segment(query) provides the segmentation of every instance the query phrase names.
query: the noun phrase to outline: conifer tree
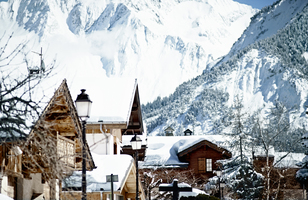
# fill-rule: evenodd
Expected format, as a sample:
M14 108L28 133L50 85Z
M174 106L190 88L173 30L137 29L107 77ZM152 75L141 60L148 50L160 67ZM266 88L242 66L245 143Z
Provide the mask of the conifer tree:
M252 163L247 156L243 155L243 157L238 156L232 159L228 160L224 160L220 161L222 165L224 170L223 169L224 176L222 177L222 181L226 182L227 186L234 192L234 197L241 199L254 199L260 196L263 188L263 176L255 171Z
M232 138L231 140L233 141L231 145L236 152L239 152L239 155L235 155L233 158L226 160L221 160L217 162L222 167L222 174L221 181L226 183L227 187L231 189L235 198L246 199L252 199L256 198L260 195L263 188L263 176L254 170L253 165L251 161L245 153L251 143L249 128L246 127L246 122L245 115L242 111L243 106L241 102L237 96L233 106L234 112L233 110L232 132L227 135ZM211 178L206 188L213 188L213 184L217 184L217 177Z

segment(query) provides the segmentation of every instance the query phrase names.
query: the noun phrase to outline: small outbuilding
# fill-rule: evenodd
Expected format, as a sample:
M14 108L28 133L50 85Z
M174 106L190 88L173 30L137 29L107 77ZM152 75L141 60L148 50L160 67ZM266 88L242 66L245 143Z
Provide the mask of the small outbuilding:
M186 129L184 132L184 135L187 136L193 135L193 133L190 129Z
M232 156L231 152L224 148L220 147L217 145L203 138L200 138L194 142L185 146L179 150L178 155L180 161L183 162L189 163L188 168L194 170L195 175L196 174L200 174L205 175L209 177L213 176L213 171L218 170L218 165L215 164L217 160L226 159L231 158Z
M169 127L164 130L165 132L165 136L174 136L173 131L174 133L174 129L173 128L169 126Z

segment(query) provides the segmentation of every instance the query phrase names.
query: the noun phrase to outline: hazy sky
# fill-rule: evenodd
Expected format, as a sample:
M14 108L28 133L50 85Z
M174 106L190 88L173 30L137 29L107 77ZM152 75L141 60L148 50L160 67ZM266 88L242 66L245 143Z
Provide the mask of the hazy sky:
M260 9L264 7L272 4L278 0L233 0L238 2L241 3L246 4L252 6L254 8L256 8Z

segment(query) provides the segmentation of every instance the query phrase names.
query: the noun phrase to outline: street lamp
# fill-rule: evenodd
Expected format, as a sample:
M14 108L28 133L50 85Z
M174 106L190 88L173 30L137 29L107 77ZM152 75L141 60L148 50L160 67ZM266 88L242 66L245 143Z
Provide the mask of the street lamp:
M86 142L86 120L89 118L91 109L92 102L89 98L89 96L85 93L85 89L82 89L81 92L82 93L78 95L76 100L75 102L78 116L79 116L82 122L82 148L83 146L82 151L82 200L86 200L87 199L86 188L86 150L85 146Z
M142 141L139 136L138 137L136 133L133 138L132 138L130 142L132 146L132 149L135 150L136 150L135 156L136 168L136 200L138 200L139 189L138 176L139 175L138 172L138 150L140 150L141 149Z
M222 171L218 170L217 172L216 170L216 174L218 178L219 190L219 197L221 200L221 186L220 179L222 175Z

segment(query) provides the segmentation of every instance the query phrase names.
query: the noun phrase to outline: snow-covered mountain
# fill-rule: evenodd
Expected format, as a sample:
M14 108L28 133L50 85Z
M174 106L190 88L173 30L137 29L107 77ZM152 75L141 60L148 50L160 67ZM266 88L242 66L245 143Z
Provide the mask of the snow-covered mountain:
M56 56L57 66L51 79L53 83L48 87L55 88L66 77L69 86L76 85L80 86L85 82L101 84L100 80L104 80L104 84L108 84L110 79L133 77L138 79L142 104L157 98L157 99L143 107L145 121L150 135L161 134L166 126L172 126L177 134L181 134L186 128L190 128L196 134L219 134L230 128L224 124L237 95L243 100L245 113L252 114L256 111L264 112L277 101L283 102L287 109L292 128L307 126L305 115L305 107L307 96L308 77L307 54L308 4L304 1L280 0L258 12L251 7L228 0L193 0L189 1L167 0L137 0L132 2L128 0L110 1L69 0L65 1L37 0L10 0L6 2L0 2L0 36L4 35L0 42L0 46L5 44L6 39L13 31L12 48L21 41L28 40L26 57L31 65L37 65L39 57L30 51L39 51L42 46L45 63L51 62Z
M210 68L204 70L203 74L180 85L173 94L166 98L158 98L154 102L143 107L149 135L160 135L166 127L172 126L178 135L182 134L185 129L189 128L197 134L219 134L227 131L224 125L231 107L238 95L244 106L243 114L252 115L257 111L264 113L278 101L283 103L288 111L288 116L292 129L307 127L307 120L305 114L305 105L307 105L308 72L307 45L308 38L307 34L308 26L308 3L304 1L281 0L276 2L271 6L264 8L253 17L250 24L228 54L219 62ZM296 138L294 134L290 140Z
M25 40L29 41L27 50L38 52L42 46L46 64L56 57L58 78L58 83L65 77L69 83L81 74L85 74L90 79L92 75L104 79L126 77L133 77L138 79L142 101L147 102L153 100L158 96L166 96L173 92L178 85L202 73L208 65L228 53L232 45L240 36L249 23L251 18L257 11L249 6L237 3L231 0L192 0L188 1L180 0L137 0L133 1L127 0L119 0L115 1L107 0L98 1L92 0L10 0L6 2L0 2L0 35L14 33L14 43ZM27 58L33 61L33 65L39 59L37 55L29 53Z

